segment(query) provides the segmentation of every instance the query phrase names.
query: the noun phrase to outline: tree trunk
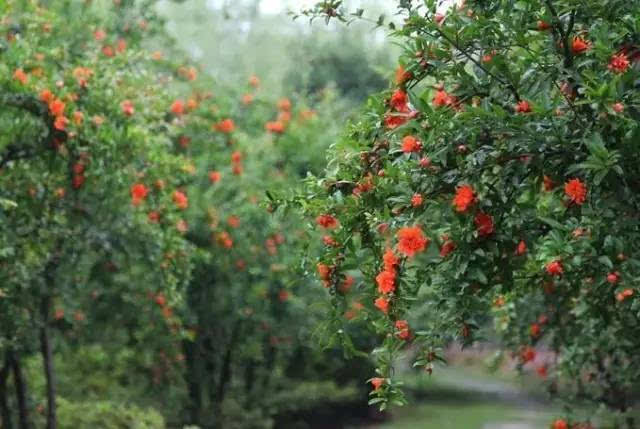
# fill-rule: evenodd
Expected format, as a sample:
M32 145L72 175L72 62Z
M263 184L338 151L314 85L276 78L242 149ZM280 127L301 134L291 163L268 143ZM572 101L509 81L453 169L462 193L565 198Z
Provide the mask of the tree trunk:
M10 361L13 372L14 385L15 385L18 408L19 420L19 429L29 429L31 428L27 403L27 387L23 375L19 357L15 355L13 351L9 351L7 358Z
M56 404L56 382L52 352L52 347L49 329L50 298L47 296L41 301L41 309L42 325L40 334L41 352L43 360L43 366L45 374L46 382L47 411L46 424L47 429L57 429Z
M2 423L0 427L4 429L12 429L13 427L11 415L11 411L9 410L7 394L7 380L9 375L10 369L10 362L7 356L5 364L0 371L0 415Z
M201 426L200 418L202 403L202 390L200 382L200 375L198 369L198 355L197 357L198 338L194 341L183 340L183 349L185 357L186 367L186 373L185 380L187 384L189 398L189 402L187 406L187 412L189 420L189 424L199 426Z

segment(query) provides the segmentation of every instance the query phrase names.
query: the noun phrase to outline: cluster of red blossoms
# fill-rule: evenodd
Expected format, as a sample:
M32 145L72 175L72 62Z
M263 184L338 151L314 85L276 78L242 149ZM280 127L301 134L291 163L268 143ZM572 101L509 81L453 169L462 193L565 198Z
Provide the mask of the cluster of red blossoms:
M277 134L281 134L284 133L291 119L291 110L292 106L291 102L288 98L284 98L279 101L277 105L279 112L276 121L270 121L265 124L265 129L269 132Z
M465 213L475 204L476 200L474 189L469 185L461 185L456 189L456 193L452 202L457 212L461 213ZM485 237L494 233L494 225L492 216L488 215L480 210L474 217L474 222L479 237Z

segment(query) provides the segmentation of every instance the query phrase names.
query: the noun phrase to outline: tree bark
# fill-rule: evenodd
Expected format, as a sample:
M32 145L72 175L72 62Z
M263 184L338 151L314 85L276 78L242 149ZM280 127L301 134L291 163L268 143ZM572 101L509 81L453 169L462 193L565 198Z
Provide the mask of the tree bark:
M0 427L4 429L11 429L13 428L11 412L8 405L7 390L7 380L9 375L10 369L10 363L8 358L7 358L4 365L0 371L0 415L2 423Z
M18 356L15 355L13 351L9 351L7 359L10 361L12 369L18 407L19 423L19 429L30 429L31 427L29 416L29 412L27 404L27 387L22 372L21 364Z
M49 327L50 297L47 296L42 299L41 306L42 325L40 334L41 352L43 360L43 365L46 381L46 390L47 404L46 429L57 429L56 386L56 380L53 361L52 348Z
M183 340L183 349L185 357L186 367L186 376L185 378L187 385L189 397L189 402L187 406L187 412L189 420L189 424L198 426L202 426L200 421L202 402L202 388L200 382L200 375L198 369L198 359L197 354L198 340L194 341Z

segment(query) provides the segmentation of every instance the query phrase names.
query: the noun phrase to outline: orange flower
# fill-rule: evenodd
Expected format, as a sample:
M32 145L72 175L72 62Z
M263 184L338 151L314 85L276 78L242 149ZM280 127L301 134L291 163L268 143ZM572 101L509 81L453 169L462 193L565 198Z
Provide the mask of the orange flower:
M543 177L543 184L544 190L548 192L552 190L554 190L553 189L555 185L553 181L549 176L545 175Z
M333 216L329 214L325 214L318 216L316 219L316 223L320 226L324 228L331 229L336 228L339 224L337 219Z
M424 236L423 232L420 227L416 226L412 227L406 227L402 228L397 232L398 242L398 250L405 255L409 257L413 257L417 253L424 251L431 241L428 238Z
M251 75L249 79L249 85L255 88L256 86L257 88L260 84L260 81L258 77L254 75Z
M461 185L456 190L456 194L453 200L453 204L455 205L456 211L461 212L466 212L471 205L475 203L475 197L473 188L469 185Z
M483 237L493 234L494 230L493 218L489 215L483 212L480 212L475 215L474 222L477 228L478 236Z
M28 75L21 68L17 68L19 69L16 69L13 75L14 79L19 81L21 84L25 85L28 81Z
M385 253L383 255L383 263L385 271L389 271L393 272L398 264L398 259L397 257L391 249L386 249Z
M383 297L380 297L375 300L374 304L376 308L377 308L384 313L387 314L389 310L389 300Z
M40 92L39 97L41 101L48 104L49 105L55 98L53 94L50 90L46 89L45 89Z
M97 41L101 41L105 39L106 38L106 34L103 30L99 29L98 29L94 31L94 39Z
M148 218L149 222L154 223L159 223L160 219L160 214L156 211L152 211L148 213Z
M376 282L378 286L378 291L383 294L388 294L395 291L395 279L396 277L395 272L386 270L379 273L376 277Z
M374 389L375 390L379 390L382 385L383 385L385 381L384 378L383 378L376 377L371 379L371 384L373 385Z
M170 107L170 111L174 114L178 116L182 115L184 112L184 103L183 101L178 99L173 102Z
M84 118L84 114L80 111L75 111L73 114L73 120L75 124L79 126L80 125L83 123Z
M587 190L585 185L578 179L570 179L565 185L565 194L569 197L571 202L581 205L585 202L586 198Z
M401 85L412 78L413 76L411 72L406 71L402 65L399 65L396 70L395 75L395 81L397 85Z
M521 240L518 244L516 248L515 254L519 256L526 254L527 248L526 244L524 240Z
M225 248L229 249L233 247L233 241L230 235L226 232L222 232L218 234L217 239L218 243Z
M107 56L108 57L113 57L115 53L114 52L113 47L109 45L105 45L104 47L103 45L102 51L103 55Z
M146 198L148 194L148 189L145 185L140 183L136 183L131 187L130 191L133 205L136 206L140 205Z
M290 111L292 106L291 101L287 98L283 98L279 100L277 104L278 109L282 111Z
M49 103L49 110L52 116L58 117L63 115L66 106L65 103L58 99L55 99Z
M545 31L550 29L551 27L551 25L545 21L541 20L539 20L537 24L537 29L540 31Z
M616 295L616 300L620 302L624 301L627 298L633 296L634 292L634 290L632 289L626 289L621 292L617 294Z
M234 215L232 215L228 217L227 222L230 227L235 228L239 227L240 223L240 219L236 216Z
M554 276L558 276L562 275L564 271L563 268L562 262L559 260L553 260L546 265L546 270L548 274Z
M242 96L242 103L245 105L250 105L253 101L253 95L247 93Z
M64 131L69 122L69 120L64 116L57 116L54 122L54 128L61 131Z
M273 133L280 134L284 133L285 130L285 126L283 122L279 121L270 121L265 124L265 130Z
M420 141L413 136L409 135L410 136L405 136L402 141L402 150L404 153L419 152L421 149L421 145Z
M418 207L422 205L423 203L423 198L421 194L419 194L417 193L413 195L411 199L411 205L414 207Z
M620 53L612 56L608 65L608 69L613 72L620 74L626 72L629 67L630 63L629 59L624 53Z
M178 190L177 190L173 192L172 198L177 207L183 210L187 208L188 206L188 199L186 195L182 192Z
M520 100L516 105L515 109L516 113L529 113L532 111L531 106L529 102L525 100Z
M216 183L220 181L221 177L221 173L217 171L211 171L209 174L209 178L212 183Z
M123 100L120 105L123 113L126 116L131 116L133 115L135 111L133 103L129 100Z
M585 52L592 47L592 43L588 41L581 37L574 37L572 43L571 47L572 51L575 55L581 54Z
M621 113L624 112L625 108L624 104L619 102L615 103L611 106L613 110L617 113Z
M235 129L235 124L233 120L231 119L225 119L214 125L216 130L227 134L233 132Z

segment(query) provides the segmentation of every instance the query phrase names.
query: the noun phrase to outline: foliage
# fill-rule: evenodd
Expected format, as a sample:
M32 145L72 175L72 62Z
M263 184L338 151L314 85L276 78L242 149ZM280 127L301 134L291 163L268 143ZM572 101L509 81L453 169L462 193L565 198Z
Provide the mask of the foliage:
M371 404L404 403L402 392L394 377L394 361L409 345L420 350L414 364L430 372L441 357L439 349L454 338L467 345L476 340L477 328L493 318L507 348L519 357L521 368L534 369L548 379L549 391L590 400L624 412L630 407L633 388L638 382L638 299L637 198L638 76L639 4L625 1L496 1L438 2L397 1L397 18L373 20L387 26L404 49L393 89L371 98L364 111L332 148L332 160L324 177L308 179L307 194L295 199L338 246L328 246L318 261L318 272L333 302L336 330L348 336L351 323L342 316L355 301L364 307L353 321L366 320L381 346L370 351L379 364L373 383ZM323 1L302 14L346 21L366 16L365 11L349 11L338 1ZM349 293L340 288L347 274L359 279ZM552 359L536 358L536 351L551 350Z

